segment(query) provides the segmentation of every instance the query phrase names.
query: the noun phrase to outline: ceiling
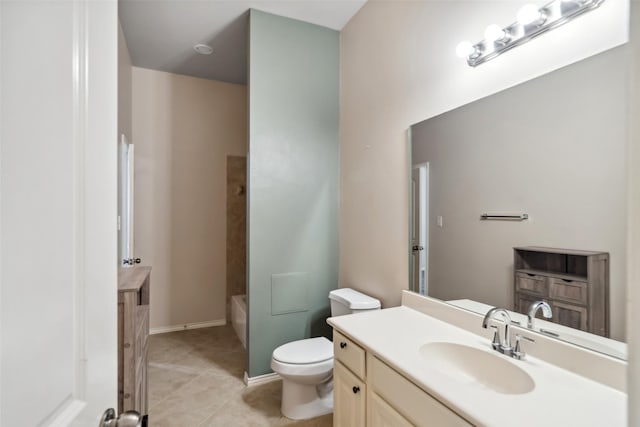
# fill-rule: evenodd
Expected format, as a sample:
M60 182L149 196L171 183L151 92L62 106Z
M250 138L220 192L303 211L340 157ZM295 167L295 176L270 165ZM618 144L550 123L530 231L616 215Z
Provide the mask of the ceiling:
M342 29L351 18L364 4L365 0L159 0L119 0L119 16L133 65L141 67L233 83L247 83L247 38L248 10L252 8L338 30ZM193 45L203 43L213 47L212 55L201 55L194 52Z

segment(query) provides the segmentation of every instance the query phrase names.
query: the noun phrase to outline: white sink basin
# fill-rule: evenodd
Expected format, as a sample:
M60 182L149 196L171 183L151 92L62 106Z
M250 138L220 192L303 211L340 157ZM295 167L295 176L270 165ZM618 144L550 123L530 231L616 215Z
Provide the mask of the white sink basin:
M504 394L523 394L531 391L535 388L535 383L529 374L499 354L460 344L447 342L433 342L421 346L419 350L420 354L429 364L432 368L436 369L445 375L461 383L479 386Z

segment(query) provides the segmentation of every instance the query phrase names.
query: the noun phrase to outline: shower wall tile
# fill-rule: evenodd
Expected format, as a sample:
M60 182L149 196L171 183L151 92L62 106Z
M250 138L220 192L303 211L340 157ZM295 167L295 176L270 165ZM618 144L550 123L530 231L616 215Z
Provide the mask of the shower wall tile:
M226 249L227 266L226 271L226 321L231 322L230 301L231 296L246 294L246 163L247 159L243 156L227 156L227 226Z

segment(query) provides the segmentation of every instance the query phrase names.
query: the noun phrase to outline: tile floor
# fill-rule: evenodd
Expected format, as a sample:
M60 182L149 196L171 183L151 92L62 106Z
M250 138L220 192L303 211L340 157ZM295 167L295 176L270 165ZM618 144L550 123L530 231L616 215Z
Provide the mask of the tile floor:
M304 421L291 421L280 414L281 390L281 381L247 388L243 382L246 359L245 351L230 325L217 327L189 330L149 336L149 426L154 427L282 426L311 427L332 427L332 414Z

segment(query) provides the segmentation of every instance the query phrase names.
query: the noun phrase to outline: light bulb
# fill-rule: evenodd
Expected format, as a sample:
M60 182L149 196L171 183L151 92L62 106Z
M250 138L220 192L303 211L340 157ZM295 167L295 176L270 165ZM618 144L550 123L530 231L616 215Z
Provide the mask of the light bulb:
M506 33L499 25L493 24L487 27L484 33L484 37L487 42L492 43L503 39L506 37Z
M537 21L541 20L542 15L538 7L532 4L527 4L518 11L517 16L517 20L523 25L529 25Z
M468 58L475 50L475 49L471 43L472 42L466 41L462 41L457 45L456 49L456 53L458 57L463 58Z

